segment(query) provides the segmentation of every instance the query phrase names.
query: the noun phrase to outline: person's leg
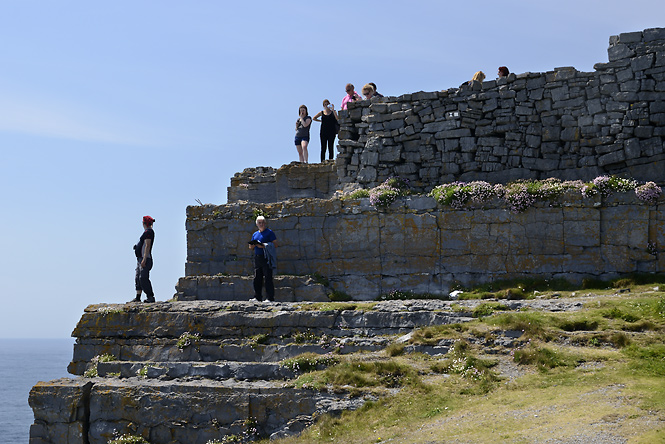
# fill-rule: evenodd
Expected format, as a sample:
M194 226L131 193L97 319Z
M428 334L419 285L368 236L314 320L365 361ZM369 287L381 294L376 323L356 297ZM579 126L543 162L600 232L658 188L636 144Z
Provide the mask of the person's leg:
M265 277L266 299L270 301L274 301L274 292L273 275L273 271L269 264L267 260L263 259L265 264L263 268L264 275Z
M302 156L304 163L308 163L308 151L307 149L309 141L305 140L304 139L301 143L302 149Z
M254 255L254 270L255 274L253 282L254 291L255 295L254 296L257 300L261 301L262 299L263 275L263 268L260 259L262 259L262 256Z
M334 134L331 134L328 140L328 146L329 158L330 160L334 159L334 145L336 134L332 133Z
M153 261L150 257L146 261L146 267L141 267L140 276L140 281L141 287L147 298L146 301L150 302L154 302L154 294L150 280L149 275L151 269L153 265Z
M140 273L141 269L140 264L140 260L137 260L137 263L135 271L135 283L136 297L131 301L129 302L140 302L141 300L142 289L140 281Z
M296 145L296 147L299 157L299 162L303 163L304 162L303 151L302 145L300 145L304 142L300 142L302 143L298 145Z
M328 139L327 136L321 133L320 136L321 148L321 152L320 159L321 157L321 162L324 162L325 158L326 147L327 139Z

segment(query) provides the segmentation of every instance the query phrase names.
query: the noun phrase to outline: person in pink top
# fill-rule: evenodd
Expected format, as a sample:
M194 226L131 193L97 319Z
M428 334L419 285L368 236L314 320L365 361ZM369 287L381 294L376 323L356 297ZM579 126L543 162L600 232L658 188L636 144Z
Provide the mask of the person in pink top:
M354 85L350 83L349 82L346 86L346 92L347 94L342 101L341 109L346 111L348 102L351 102L361 100L361 97L356 93L354 89Z

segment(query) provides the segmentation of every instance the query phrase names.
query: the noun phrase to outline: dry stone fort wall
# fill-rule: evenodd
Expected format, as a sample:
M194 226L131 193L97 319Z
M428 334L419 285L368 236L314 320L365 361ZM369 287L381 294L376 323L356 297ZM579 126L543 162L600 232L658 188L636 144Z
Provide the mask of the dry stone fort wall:
M550 178L590 180L602 174L622 175L645 181L665 182L665 27L610 37L609 62L595 64L595 73L579 72L570 66L543 73L525 73L438 92L422 92L400 96L353 102L342 115L337 170L342 183L356 182L368 187L376 186L392 175L407 178L414 185L425 190L443 182L481 180L503 183L518 179Z

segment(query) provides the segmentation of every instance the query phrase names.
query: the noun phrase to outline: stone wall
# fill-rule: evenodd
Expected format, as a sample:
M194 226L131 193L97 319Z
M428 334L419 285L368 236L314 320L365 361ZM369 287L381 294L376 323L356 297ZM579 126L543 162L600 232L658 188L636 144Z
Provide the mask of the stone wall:
M557 177L563 179L590 180L602 174L622 175L645 181L665 182L665 28L657 28L610 37L609 63L595 64L595 72L587 73L566 67L543 73L525 73L439 92L423 92L350 103L348 111L340 111L341 125L337 169L341 183L359 183L367 187L376 186L392 175L408 178L413 186L426 191L443 182L481 180L503 183L517 179Z
M253 212L258 208L268 215L269 225L279 238L277 273L295 275L322 274L333 288L361 300L372 299L393 289L411 290L417 293L446 294L454 284L466 285L516 277L561 278L576 282L586 278L612 278L622 274L636 272L662 272L665 268L665 255L656 256L648 253L647 244L652 243L662 249L665 244L665 200L662 195L657 205L648 206L629 192L604 198L599 195L589 198L569 194L554 202L543 202L523 213L511 213L499 201L479 208L469 207L459 210L438 206L434 198L413 196L397 201L384 211L379 211L369 204L369 200L305 199L263 205L239 203L216 206L192 206L187 209L187 276L248 275L252 273L251 252L246 245L255 230Z
M267 203L296 198L326 198L331 197L337 188L338 182L334 161L326 161L319 164L301 164L297 162L293 162L278 169L267 167L247 168L242 172L235 174L231 181L231 185L228 189L228 202L246 201Z

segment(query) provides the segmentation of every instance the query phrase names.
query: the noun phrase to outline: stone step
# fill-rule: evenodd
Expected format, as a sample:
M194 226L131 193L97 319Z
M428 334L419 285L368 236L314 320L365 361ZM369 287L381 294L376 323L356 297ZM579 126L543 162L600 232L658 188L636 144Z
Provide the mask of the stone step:
M248 301L254 297L253 277L244 275L218 275L214 276L189 276L180 278L176 286L175 299L179 301L210 300L223 301ZM321 302L330 302L328 295L331 290L310 276L276 275L273 279L275 290L275 300L279 302L300 302L304 301Z
M326 304L306 303L266 303L206 301L112 304L97 304L88 306L72 334L76 338L128 339L133 338L179 338L184 332L197 333L203 338L248 338L255 335L264 334L274 338L307 331L316 336L371 336L403 333L417 327L469 321L471 311L460 311L461 303L436 300L416 301L386 301L371 303L332 303ZM471 308L478 301L463 301Z
M252 380L276 380L289 379L297 376L298 372L293 371L281 364L283 360L295 357L303 353L336 356L363 351L368 352L382 350L388 343L387 341L377 342L372 345L355 345L337 349L334 354L327 348L316 346L287 346L257 356L268 360L258 361L239 359L250 355L249 353L241 355L235 354L234 360L224 360L210 361L203 359L192 361L167 360L163 361L140 361L136 360L101 362L96 364L98 375L102 377L118 376L122 378L127 378L139 376L150 378L172 379L196 377L219 380L225 379ZM442 355L448 352L451 344L437 346L409 345L404 347L404 353L423 353L431 355ZM77 370L91 365L88 361L75 366ZM199 356L206 359L211 356ZM84 374L80 371L72 374Z
M114 341L98 341L76 344L74 348L74 357L68 368L70 374L83 375L86 370L90 368L95 357L105 354L109 354L122 361L135 362L149 361L157 365L168 362L180 363L185 362L212 363L220 361L275 363L306 353L325 354L336 349L327 345L312 344L268 345L244 345L211 343L207 341L201 341L181 350L175 346L175 342L166 345L144 344L116 340ZM340 354L346 354L361 351L375 351L383 349L389 343L385 337L379 340L367 339L341 346L336 350Z
M150 379L157 378L167 380L186 378L198 378L218 380L230 379L243 380L281 380L290 379L296 376L296 372L278 363L262 362L236 362L232 361L208 363L194 362L175 362L171 361L161 362L146 361L142 362L137 361L131 362L114 361L96 364L99 377L111 377L118 376L122 378L142 377Z
M30 430L31 443L105 444L112 439L115 430L126 430L129 423L134 425L134 434L140 435L154 443L175 443L204 444L211 440L220 440L226 435L240 435L248 431L247 426L255 427L263 437L282 430L300 430L312 422L313 416L358 408L365 402L365 398L353 398L345 394L337 394L285 387L283 382L197 379L192 381L133 378L126 379L112 378L64 379L37 383L30 392L29 403L34 412L35 421Z
M368 304L341 304L283 303L255 304L243 302L193 301L187 302L111 305L103 304L88 306L73 334L77 339L69 372L82 375L96 356L109 354L123 361L188 361L211 362L220 361L275 362L306 352L325 353L338 347L342 353L379 350L387 345L386 335L405 334L419 327L470 321L469 313L452 310L450 301L387 301ZM356 309L326 309L336 307ZM189 344L184 343L189 336Z

